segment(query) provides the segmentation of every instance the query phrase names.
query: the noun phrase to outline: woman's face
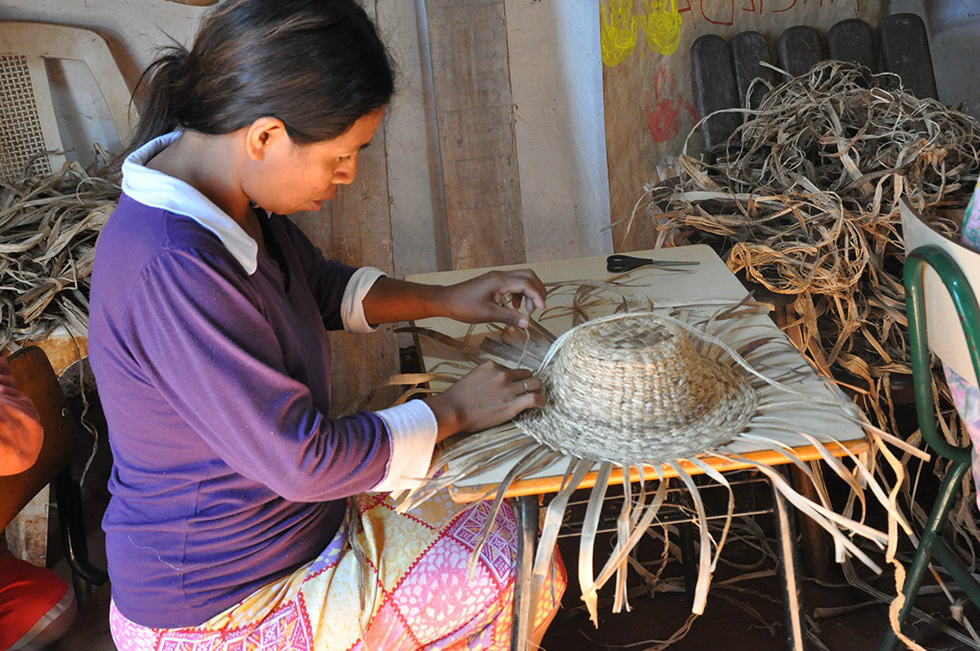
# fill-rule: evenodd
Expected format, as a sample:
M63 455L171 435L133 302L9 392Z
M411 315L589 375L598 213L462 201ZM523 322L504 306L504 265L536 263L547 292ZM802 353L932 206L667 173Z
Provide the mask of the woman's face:
M355 178L359 151L368 145L384 116L384 106L358 119L346 132L334 139L305 145L294 144L281 126L266 131L248 135L251 161L242 181L249 198L268 212L285 215L301 211L318 211L325 202L335 198L337 185L352 183ZM260 151L257 157L252 151Z

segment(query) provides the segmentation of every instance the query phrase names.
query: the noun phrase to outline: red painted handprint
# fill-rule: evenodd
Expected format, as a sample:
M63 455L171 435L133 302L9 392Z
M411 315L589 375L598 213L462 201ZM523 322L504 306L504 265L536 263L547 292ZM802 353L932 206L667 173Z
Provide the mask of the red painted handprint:
M654 142L661 143L669 141L679 133L681 126L680 111L682 107L686 109L690 115L692 122L696 119L696 114L693 108L683 97L682 93L675 96L675 77L662 66L657 72L654 79L654 101L652 107L649 89L645 92L644 101L644 108L647 120L647 125ZM669 92L666 97L661 97L662 88L667 86L669 78Z

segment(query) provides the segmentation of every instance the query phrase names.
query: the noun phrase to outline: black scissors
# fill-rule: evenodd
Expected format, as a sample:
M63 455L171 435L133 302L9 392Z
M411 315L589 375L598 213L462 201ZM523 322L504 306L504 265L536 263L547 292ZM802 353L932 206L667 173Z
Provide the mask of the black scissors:
M676 268L698 265L699 261L666 261L635 257L627 255L615 254L607 257L607 271L611 273L619 273L633 270L645 265L649 265L658 268L670 270L683 271L691 274L695 270L678 269Z

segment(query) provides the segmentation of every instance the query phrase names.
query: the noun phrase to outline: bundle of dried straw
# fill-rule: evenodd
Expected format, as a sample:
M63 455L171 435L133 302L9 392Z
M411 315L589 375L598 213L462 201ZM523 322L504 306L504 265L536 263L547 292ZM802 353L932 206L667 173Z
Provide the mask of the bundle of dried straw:
M903 196L940 231L954 235L960 225L950 209L963 208L980 170L980 123L931 99L918 99L902 89L895 74L872 74L863 67L838 61L826 61L770 91L757 110L732 109L745 115L745 121L716 152L713 164L684 153L677 159L677 177L648 187L638 201L629 226L647 225L655 247L703 241L722 251L730 268L775 293L793 295L796 319L786 327L802 329L800 347L820 370L853 385L866 396L863 405L882 426L896 426L891 417L891 374L911 374L906 347L906 325L901 270L904 260L898 199Z
M19 180L0 180L0 351L43 339L60 325L75 335L86 335L88 319L88 289L97 236L113 209L121 191L116 183L88 172L76 163L69 163L59 174L46 178L29 177Z
M392 383L414 386L404 397L431 391L420 384L437 380L451 382L476 363L489 359L534 370L543 378L547 401L545 408L526 412L506 426L463 437L436 455L429 478L403 498L399 508L407 510L467 477L497 468L505 478L489 493L491 516L501 508L504 494L513 483L552 466L564 473L562 487L548 505L534 562L532 588L536 599L548 573L558 534L571 494L591 470L597 473L581 531L579 577L582 598L594 622L598 623L598 591L607 583L614 585L613 611L628 609L627 570L637 564L632 552L641 538L656 528L673 474L691 495L695 520L700 531L700 560L693 615L703 612L711 579L732 526L734 495L729 481L709 462L714 459L741 463L762 473L783 496L832 535L838 560L853 556L877 572L880 565L857 543L860 538L885 551L886 561L894 558L899 528L910 531L894 500L899 491L879 471L882 458L901 484L903 466L885 443L921 458L928 456L871 425L840 390L810 374L793 347L767 325L766 307L747 300L739 304L711 299L652 305L619 278L607 283L587 282L549 285L549 304L560 292L572 298L571 305L548 308L526 334L508 327L477 346L417 327L411 330L457 349L466 362L453 362L426 375L392 377ZM600 508L615 469L627 476L651 476L660 480L636 490L626 483L613 549L597 574L594 567ZM834 509L825 487L792 450L795 445L814 446L855 496L842 512ZM818 497L809 501L768 465L743 455L747 445L778 450L811 477ZM864 427L874 452L862 459L839 447L851 464L840 463L832 452L839 444L825 429L831 421ZM686 469L695 469L729 492L728 512L719 531L710 528L699 487ZM888 532L879 531L863 522L868 491L888 515ZM544 323L571 315L575 326L559 337L550 333ZM471 563L490 531L486 527ZM687 632L692 619L671 640ZM812 431L799 431L805 422Z

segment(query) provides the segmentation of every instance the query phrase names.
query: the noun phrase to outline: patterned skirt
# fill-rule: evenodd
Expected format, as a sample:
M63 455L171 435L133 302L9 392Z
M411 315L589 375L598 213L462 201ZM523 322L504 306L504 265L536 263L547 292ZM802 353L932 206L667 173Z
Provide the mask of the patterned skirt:
M518 534L513 511L506 502L492 525L488 539L470 573L466 565L489 515L488 504L460 505L441 495L404 514L397 513L387 495L367 495L353 498L359 518L356 535L368 569L348 543L349 527L344 526L315 560L250 595L245 600L199 626L176 629L153 629L129 621L111 604L110 623L113 640L120 651L304 651L464 651L509 649ZM567 581L562 561L556 556L554 570L533 618L535 630L547 625L557 608Z

